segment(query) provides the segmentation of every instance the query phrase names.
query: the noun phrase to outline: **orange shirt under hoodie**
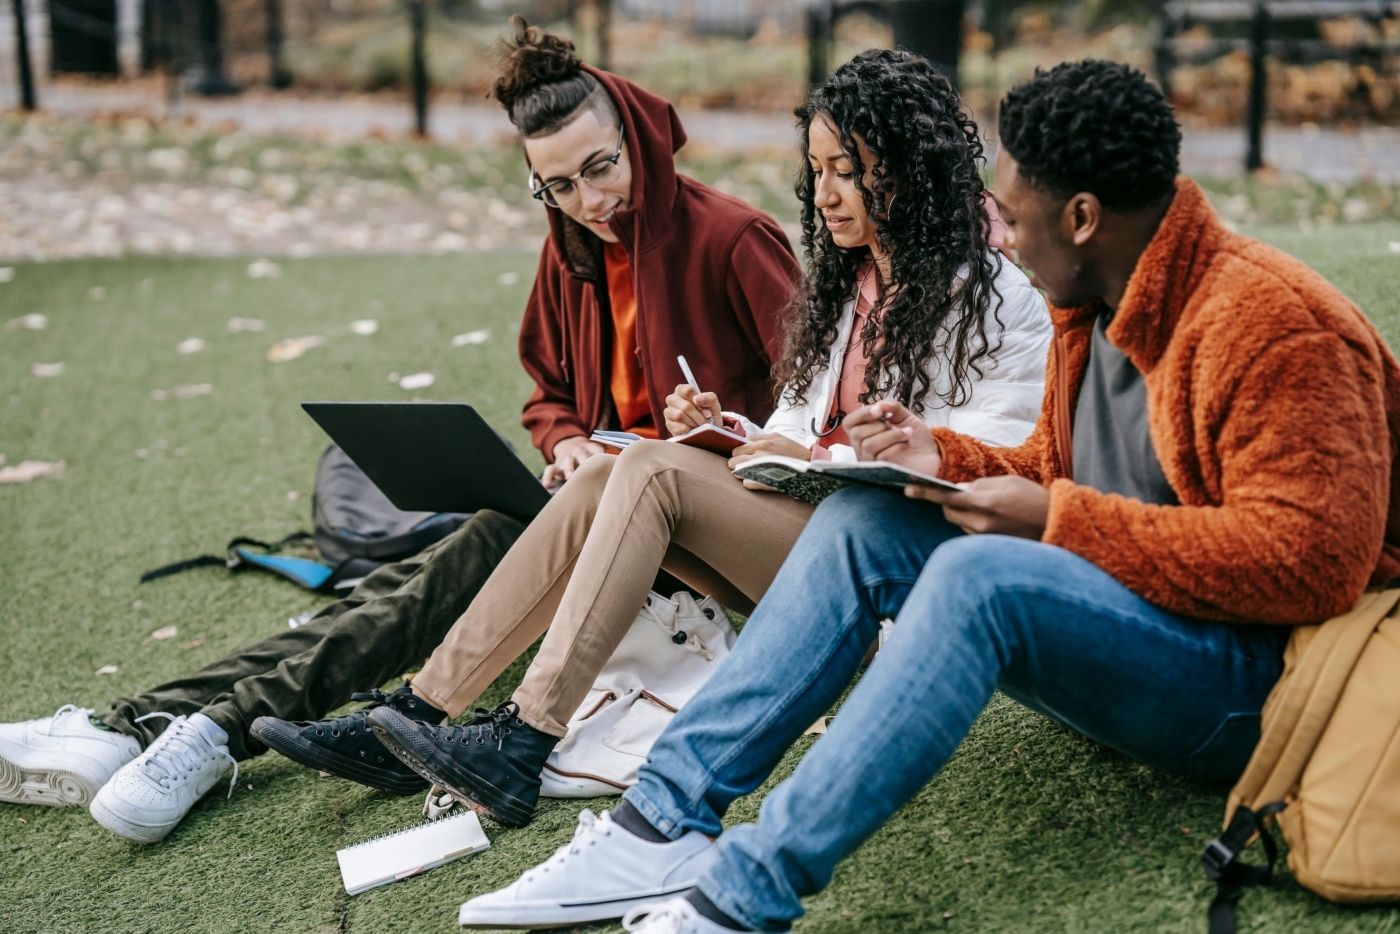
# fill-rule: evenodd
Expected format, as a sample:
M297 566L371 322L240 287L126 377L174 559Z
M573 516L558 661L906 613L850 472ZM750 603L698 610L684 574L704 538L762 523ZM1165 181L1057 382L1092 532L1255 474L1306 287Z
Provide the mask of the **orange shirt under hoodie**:
M637 303L631 268L626 249L619 243L604 243L604 261L612 323L610 390L619 429L654 439L659 437L647 391L647 381L637 348Z
M943 451L942 475L956 481L1014 472L1048 485L1051 509L1043 540L1082 556L1149 601L1172 612L1212 620L1297 624L1313 623L1348 610L1365 588L1400 577L1400 365L1370 321L1325 279L1298 260L1223 227L1196 183L1179 178L1175 198L1130 279L1106 336L1144 373L1151 438L1163 470L1181 505L1155 506L1077 485L1068 477L1070 423L1099 307L1051 309L1056 331L1041 417L1028 441L1016 448L994 448L943 429L934 429Z

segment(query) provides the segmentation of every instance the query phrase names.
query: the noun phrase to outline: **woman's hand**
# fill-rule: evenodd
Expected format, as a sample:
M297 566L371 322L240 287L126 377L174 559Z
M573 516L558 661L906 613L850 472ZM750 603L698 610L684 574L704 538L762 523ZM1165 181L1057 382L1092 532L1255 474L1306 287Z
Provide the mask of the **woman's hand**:
M755 457L767 455L781 455L807 460L811 460L811 450L779 433L772 433L752 438L749 442L734 449L728 463L731 470L740 464ZM746 489L773 491L771 487L756 481L745 479L743 483Z
M779 433L771 433L753 437L746 443L735 448L728 463L731 469L754 457L770 455L781 455L806 460L811 460L811 450Z
M864 461L886 461L937 477L941 464L941 450L924 422L900 403L889 401L883 401L860 407L846 417L843 426L850 438L858 459Z
M556 444L553 451L554 462L547 466L542 474L541 481L546 487L556 486L570 477L584 461L593 456L606 453L604 447L582 435L575 435L562 440Z
M697 392L695 387L688 384L680 384L666 399L666 407L663 413L667 429L672 436L683 434L703 424L711 424L719 427L723 426L720 403L714 392Z

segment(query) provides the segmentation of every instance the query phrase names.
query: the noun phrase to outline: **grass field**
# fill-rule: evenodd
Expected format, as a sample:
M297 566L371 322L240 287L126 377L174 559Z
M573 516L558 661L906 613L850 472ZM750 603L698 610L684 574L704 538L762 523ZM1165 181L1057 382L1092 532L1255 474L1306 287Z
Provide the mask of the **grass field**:
M11 465L29 459L67 462L64 477L0 488L0 671L11 688L0 699L0 722L47 715L64 702L98 707L196 667L285 626L285 619L322 602L275 578L206 568L143 586L136 579L147 568L217 549L235 534L267 538L308 526L311 473L325 438L296 405L307 398L410 398L390 374L435 373L422 398L472 401L523 450L529 449L517 415L529 383L514 356L514 329L535 264L529 254L501 253L451 257L344 257L286 261L276 278L250 278L246 260L133 259L20 265L0 288L0 325L25 314L47 315L45 330L0 329L0 451ZM1210 892L1196 858L1221 818L1222 793L1150 772L998 698L947 768L880 835L842 867L831 890L811 900L799 931L1117 932L1202 930ZM232 800L211 793L165 843L142 847L107 834L82 810L0 806L0 932L195 931L429 932L454 930L457 903L507 882L568 838L579 804L547 802L530 828L510 831L488 823L493 849L411 880L348 899L340 886L334 849L411 823L419 804L325 777L271 754L245 764ZM1343 287L1400 347L1399 223L1308 232L1273 227L1259 233L1311 263ZM1351 910L1328 905L1285 880L1272 891L1245 897L1241 930L1341 932L1400 931L1400 909ZM310 335L326 339L300 359L270 364L266 354L278 339ZM262 319L266 330L230 332L233 317ZM372 337L352 333L349 322L370 317L381 325ZM453 346L453 335L489 330L486 343ZM756 795L733 808L733 822L754 816ZM36 378L30 367L62 362L62 375ZM519 668L504 677L487 700L503 698ZM811 740L802 740L778 771L785 775ZM176 345L201 338L205 349L182 355ZM174 639L150 638L167 625L179 627Z

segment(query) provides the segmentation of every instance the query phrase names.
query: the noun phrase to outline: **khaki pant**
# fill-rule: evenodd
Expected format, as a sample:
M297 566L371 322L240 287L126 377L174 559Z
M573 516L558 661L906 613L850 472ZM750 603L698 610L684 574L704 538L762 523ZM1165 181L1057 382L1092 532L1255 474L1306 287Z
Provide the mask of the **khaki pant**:
M710 593L727 606L747 612L760 600L814 509L779 493L747 490L732 475L723 456L670 442L645 441L632 444L620 456L598 456L588 459L529 526L412 683L416 693L451 716L460 715L506 666L548 629L539 652L514 697L524 722L562 738L569 720L639 612L658 568L662 566L697 590Z

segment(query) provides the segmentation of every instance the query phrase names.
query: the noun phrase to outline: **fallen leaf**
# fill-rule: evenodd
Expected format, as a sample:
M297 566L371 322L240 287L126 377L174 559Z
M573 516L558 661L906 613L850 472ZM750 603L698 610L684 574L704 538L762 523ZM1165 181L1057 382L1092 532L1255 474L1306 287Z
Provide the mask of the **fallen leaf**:
M295 490L287 491L286 498L289 501L297 501L300 497L300 492Z
M172 391L173 395L177 398L191 398L212 393L213 385L206 383L199 384L188 384L175 387Z
M167 640L174 637L178 634L178 627L175 625L170 625L158 629L151 633L150 638L159 641Z
M203 339L197 338L189 338L179 343L176 348L178 353L183 355L187 355L199 352L203 350L207 347L207 343Z
M50 378L62 375L65 371L65 365L62 361L53 363L36 363L31 366L31 375L36 378Z
M206 644L206 638L201 637L189 642L179 644L177 648L184 650L192 649Z
M299 358L305 354L307 350L324 345L326 341L322 336L307 336L283 339L274 344L267 354L268 361L275 363L285 362Z
M1400 241L1389 241L1388 247L1390 252L1396 254L1400 254Z
M8 283L13 281L15 272L14 267L0 267L0 283Z
M490 338L490 330L477 330L456 335L451 340L452 346L457 347L468 345L481 344L487 342Z
M281 268L276 263L261 257L248 265L246 274L253 279L278 278L281 274Z
M803 735L821 735L827 732L828 717L821 717L805 730Z
M379 325L377 321L373 319L362 319L351 322L349 326L352 332L358 335L365 336L369 336L375 334L379 329Z
M21 817L17 819L18 823L23 825L27 825L28 823L27 819Z
M433 373L429 372L423 372L403 376L399 379L398 384L404 390L411 391L430 387L435 381L435 377Z
M227 327L228 331L232 333L247 332L259 333L265 330L266 326L265 322L259 319L239 317L232 317L228 320Z
M98 676L108 675L118 673L119 669L118 666L112 665L104 665L94 673Z
M88 289L86 294L89 300L96 301L101 301L105 299L106 295L106 290L104 286L95 286Z
M6 330L20 330L43 331L47 326L48 320L45 314L37 313L32 313L11 319L6 324Z
M498 276L498 284L502 286L513 286L519 282L519 275L515 272L511 271L502 273Z
M33 460L26 460L16 465L0 468L0 484L13 484L29 482L36 479L53 478L61 478L66 468L66 461L48 462Z

